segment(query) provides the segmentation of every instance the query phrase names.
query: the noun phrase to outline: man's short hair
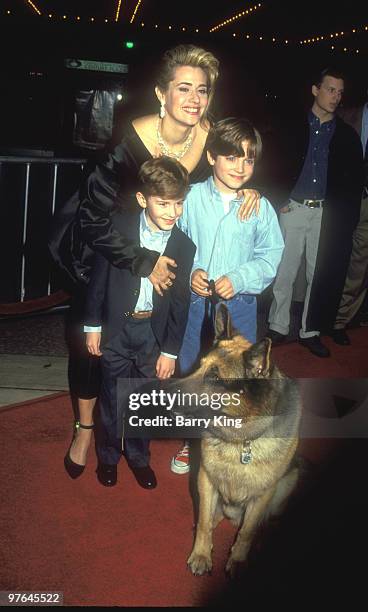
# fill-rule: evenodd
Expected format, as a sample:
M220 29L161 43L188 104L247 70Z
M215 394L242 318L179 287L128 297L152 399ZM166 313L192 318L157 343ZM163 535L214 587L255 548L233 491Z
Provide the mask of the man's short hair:
M321 85L325 77L328 76L332 77L336 79L340 79L344 81L345 83L345 77L344 73L337 67L332 66L328 67L327 67L315 74L313 82L314 85L319 88Z
M214 159L219 155L224 156L233 155L243 157L244 153L242 142L246 140L248 143L248 151L245 153L250 157L256 159L261 155L262 147L262 143L260 134L254 127L248 119L230 117L219 121L210 128L207 140L206 148Z
M141 186L141 191L146 198L150 196L157 196L170 199L180 198L184 198L189 188L189 177L188 172L182 164L174 159L166 156L151 159L142 164L138 176Z

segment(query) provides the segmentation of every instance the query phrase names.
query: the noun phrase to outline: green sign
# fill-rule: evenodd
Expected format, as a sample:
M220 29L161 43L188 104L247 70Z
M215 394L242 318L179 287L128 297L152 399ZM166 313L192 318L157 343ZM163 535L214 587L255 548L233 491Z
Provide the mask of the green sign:
M73 58L71 59L65 59L64 64L67 68L71 69L75 69L93 71L103 72L118 73L128 73L128 64L123 64L107 62L90 60L85 60Z

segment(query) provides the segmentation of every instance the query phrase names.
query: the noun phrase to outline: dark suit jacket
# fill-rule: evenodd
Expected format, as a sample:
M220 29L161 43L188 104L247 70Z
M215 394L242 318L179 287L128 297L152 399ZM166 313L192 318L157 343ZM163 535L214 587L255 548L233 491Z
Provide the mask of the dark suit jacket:
M333 327L345 280L351 253L353 232L359 219L363 184L363 157L360 139L354 129L340 118L336 116L336 128L330 143L329 150L326 192L326 204L323 209L320 237L316 265L312 285L306 325L307 331L315 330L326 331ZM282 140L283 156L287 164L282 177L281 204L287 200L301 172L308 149L309 137L309 126L306 115L296 117L290 122Z
M352 126L360 137L362 130L362 121L364 104L363 106L355 107L342 108L338 110L339 116L348 124Z
M360 138L362 133L363 112L365 105L363 105L358 107L342 108L339 114L343 120L354 128ZM368 189L368 158L364 158L364 186Z
M328 167L326 191L326 199L330 210L338 211L344 215L344 223L348 223L354 227L359 219L362 183L363 179L363 158L360 138L351 126L337 116L336 121L336 128L329 146ZM307 116L303 115L294 118L287 127L282 143L282 152L285 162L282 180L282 186L283 192L280 204L285 204L301 173L308 149L309 139L309 127Z
M174 225L164 253L168 257L175 259L177 266L175 270L176 277L173 285L160 296L153 289L153 312L151 320L152 329L161 350L171 354L178 355L182 342L185 330L190 300L190 275L196 248L192 241L180 230ZM103 335L102 341L104 345L120 332L137 303L140 289L140 278L133 275L130 270L118 268L109 263L101 254L96 253L92 273L87 292L85 319L85 324L89 326L97 326L102 325ZM123 237L128 238L139 244L140 211L128 212L124 211L113 215L112 219L115 229L119 231Z
M137 204L134 194L139 190L138 174L141 164L152 158L130 122L129 123L124 126L122 141L110 151L101 152L98 163L86 169L87 178L83 180L80 189L65 204L54 217L49 242L49 249L53 258L68 280L83 286L88 284L94 253L98 252L104 255L111 263L120 268L129 269L138 277L147 277L152 271L159 255L123 237L113 227L110 218L116 208L118 200L126 210L128 206L136 210ZM211 173L204 149L200 160L189 176L191 184L205 180Z

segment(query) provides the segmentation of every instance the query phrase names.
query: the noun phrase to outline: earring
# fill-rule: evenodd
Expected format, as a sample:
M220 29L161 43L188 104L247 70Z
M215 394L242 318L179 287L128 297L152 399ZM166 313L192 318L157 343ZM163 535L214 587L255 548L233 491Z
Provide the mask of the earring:
M162 120L164 118L166 113L164 104L162 101L160 108L159 115Z

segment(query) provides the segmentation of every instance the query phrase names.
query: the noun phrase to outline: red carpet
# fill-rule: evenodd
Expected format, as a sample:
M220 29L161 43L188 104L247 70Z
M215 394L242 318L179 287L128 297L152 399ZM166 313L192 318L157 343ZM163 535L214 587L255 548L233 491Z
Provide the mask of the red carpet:
M119 466L119 486L108 490L98 483L94 471L96 462L93 448L85 474L77 481L71 481L64 471L63 457L71 436L71 409L68 395L48 401L40 401L0 413L1 440L1 477L3 499L1 549L4 555L0 589L63 591L65 605L134 606L198 606L224 584L223 563L234 533L232 527L225 523L216 533L215 570L211 577L196 580L186 568L186 558L192 546L193 509L186 476L176 476L169 471L169 460L179 444L175 441L151 442L152 465L159 477L159 486L153 491L146 491L138 487L123 458Z
M331 338L324 336L321 338L324 344L330 349L331 355L329 358L320 358L313 355L304 347L297 342L274 347L273 352L274 359L277 364L287 375L297 378L363 378L368 377L368 327L352 329L347 331L352 343L350 346L342 346L335 344Z
M174 475L169 470L170 458L179 445L176 441L153 441L151 445L153 467L158 475L159 485L155 491L145 491L137 486L123 458L119 466L119 485L107 490L97 482L94 471L96 464L94 449L90 450L89 463L82 477L76 481L70 480L63 470L63 457L71 438L71 407L67 394L0 411L2 506L1 514L2 532L0 544L2 553L0 590L64 591L64 606L205 606L230 601L229 586L223 574L225 559L234 535L233 527L224 521L215 532L213 576L195 577L186 569L186 559L192 547L193 509L187 477ZM318 493L303 500L303 515L297 520L290 516L281 542L271 538L260 569L255 562L243 587L248 599L255 591L262 596L275 592L278 596L290 588L277 573L293 572L293 586L303 589L299 572L309 572L311 562L327 580L332 563L334 580L340 581L337 560L352 552L343 548L345 522L350 521L344 499L349 498L348 507L354 509L354 520L349 523L349 530L358 528L362 506L352 483L350 459L354 464L355 479L358 465L356 453L363 452L365 467L367 462L365 441L354 441L354 446L339 458L335 451L343 443L321 440L303 440L302 451L307 460L325 465L313 485ZM275 360L291 375L303 377L328 376L367 376L367 368L363 361L363 354L367 355L368 329L352 331L353 347L338 347L328 342L333 352L332 360L315 358L297 344L275 348ZM303 537L302 553L295 543ZM337 467L328 468L337 455ZM361 542L356 532L354 542Z

